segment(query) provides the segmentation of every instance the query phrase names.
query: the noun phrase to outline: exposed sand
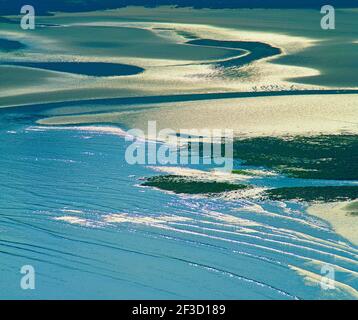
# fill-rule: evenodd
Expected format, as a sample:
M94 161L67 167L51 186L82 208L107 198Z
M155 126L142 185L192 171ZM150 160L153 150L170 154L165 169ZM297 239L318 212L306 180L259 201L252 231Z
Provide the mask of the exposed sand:
M321 204L314 204L308 208L308 213L323 219L329 222L332 226L335 231L343 236L353 243L353 244L358 245L358 201L353 201L351 202L340 202Z
M94 17L82 19L76 14L66 15L65 28L53 28L50 34L36 31L30 38L21 30L1 31L0 36L29 42L31 48L20 54L0 54L2 58L11 60L105 62L131 64L144 68L146 72L134 76L97 78L40 70L29 69L10 66L0 67L4 71L11 75L11 79L0 71L0 80L6 90L0 90L0 107L11 106L41 102L60 101L74 99L104 97L132 96L134 92L144 95L215 92L246 91L289 90L293 84L286 79L319 75L319 71L313 68L275 64L270 62L279 56L259 60L243 67L244 77L236 78L221 77L212 65L203 63L225 60L222 55L223 48L210 48L210 52L218 52L211 58L205 57L194 59L184 54L182 58L178 58L174 49L168 49L165 56L159 46L157 56L146 56L146 43L142 48L124 53L120 50L107 50L104 56L100 48L89 53L75 45L82 37L68 39L70 31L78 32L84 26L98 27L90 29L94 38L101 37L103 26L114 29L126 28L146 30L160 38L164 37L169 45L180 44L180 48L192 48L192 52L202 52L200 46L184 45L187 40L177 32L189 32L200 38L206 38L222 40L266 42L282 49L283 55L296 53L314 45L318 40L312 38L295 36L269 32L219 27L205 24L148 22L117 22L113 13L108 13L106 21L93 21ZM326 87L314 85L293 85L300 89L321 89ZM24 82L21 78L29 72L32 73L32 81ZM60 15L46 18L50 23L52 19L62 24ZM171 32L161 32L156 28L172 28ZM151 39L150 45L156 47L156 42ZM122 40L114 38L114 43ZM87 36L84 32L83 37Z
M48 125L81 124L90 123L115 123L124 124L131 128L138 128L146 132L148 121L157 120L157 130L167 128L184 132L193 128L200 130L207 129L232 129L237 136L274 136L297 135L340 134L345 133L358 134L358 102L357 95L325 95L303 96L297 95L293 96L261 97L188 102L181 102L144 106L145 110L133 112L114 112L98 114L67 116L57 116L39 120L39 124Z

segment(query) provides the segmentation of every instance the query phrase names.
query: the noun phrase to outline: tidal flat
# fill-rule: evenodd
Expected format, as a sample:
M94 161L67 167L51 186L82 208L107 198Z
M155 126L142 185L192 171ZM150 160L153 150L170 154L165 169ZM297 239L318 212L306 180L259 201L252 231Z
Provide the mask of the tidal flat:
M358 299L357 258L357 139L358 91L357 56L358 22L355 9L336 10L339 28L329 33L319 27L320 13L313 10L231 10L195 9L166 7L150 8L128 7L116 10L63 13L37 17L37 28L29 33L18 28L19 16L0 18L0 51L0 261L6 290L0 292L0 299L297 299ZM234 167L227 173L217 172L216 164L158 165L129 164L125 156L130 144L126 130L136 128L145 132L138 144L150 142L160 146L166 143L148 135L145 129L155 119L158 129L233 129ZM21 290L17 282L19 266L31 263L38 271L38 287L32 292ZM322 290L320 284L322 266L328 264L335 269L335 290Z

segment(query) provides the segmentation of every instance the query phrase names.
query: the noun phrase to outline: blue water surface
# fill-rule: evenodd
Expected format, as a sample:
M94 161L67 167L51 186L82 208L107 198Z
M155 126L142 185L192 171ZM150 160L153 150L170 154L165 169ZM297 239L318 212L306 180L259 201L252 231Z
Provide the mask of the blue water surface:
M257 203L253 200L228 200L217 198L195 198L171 194L139 186L141 177L159 174L144 166L127 164L124 157L126 144L123 137L86 130L38 127L35 122L38 116L32 107L18 111L1 111L0 119L0 298L59 299L71 298L128 299L278 299L346 297L338 291L327 295L318 285L308 285L302 277L291 269L291 265L318 273L322 263L330 263L356 272L356 248L332 231L327 224L305 214L301 205L269 202L259 204L269 213L255 212L244 208ZM20 285L21 275L20 270L23 265L32 265L36 272L36 290L23 290ZM119 223L107 222L114 214L142 218L141 223ZM350 272L337 272L336 279L357 289L357 282ZM74 217L83 223L70 223L62 217ZM245 219L245 224L234 219ZM316 265L308 263L316 260ZM143 218L149 219L146 224Z

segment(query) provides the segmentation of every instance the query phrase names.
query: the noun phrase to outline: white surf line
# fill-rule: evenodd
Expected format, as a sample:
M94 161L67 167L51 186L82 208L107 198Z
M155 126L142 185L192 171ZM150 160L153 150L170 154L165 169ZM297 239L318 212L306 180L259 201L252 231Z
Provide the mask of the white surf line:
M216 236L190 230L180 229L170 226L170 224L175 224L176 222L185 221L189 222L194 220L190 218L177 216L161 216L157 217L137 216L131 216L127 214L112 214L104 217L104 221L108 223L130 223L149 226L161 229L169 230L181 233L196 235L227 242L241 244L266 250L291 256L305 260L305 261L314 262L318 265L320 265L327 263L310 257L306 257L298 254L277 249L259 244L238 240L224 238L222 237ZM306 249L324 255L350 263L355 264L356 260L349 259L349 258L340 256L315 249L305 247L296 245L292 245L292 247L297 247L301 249ZM357 277L358 275L356 271L345 268L335 264L335 267L343 272L348 273ZM270 241L286 245L286 243L275 241ZM195 226L193 226L199 228L201 227Z
M316 285L320 285L322 280L322 275L319 275L304 269L298 267L296 266L290 265L288 266L307 281ZM333 279L333 283L335 287L337 287L344 292L348 292L351 295L356 298L358 298L358 291L352 287L341 282L334 280Z
M327 228L316 225L313 225L313 224L309 222L298 218L290 217L285 215L281 215L276 213L268 212L266 212L265 215L271 216L276 218L289 220L291 221L298 222L298 223L306 225L312 228L323 230L327 230ZM242 209L238 208L237 207L237 211L239 211Z
M278 227L271 227L265 224L265 228L268 228L280 234L286 234L281 236L283 237L287 237L293 239L297 239L295 240L308 243L312 243L318 246L321 246L327 248L333 248L338 251L352 255L357 255L358 251L357 249L351 246L347 243L343 243L334 241L333 240L329 241L319 238L300 232L293 230L277 228ZM285 231L286 233L282 232L280 231ZM334 233L333 231L332 229L332 233ZM291 235L286 235L289 234Z
M147 136L137 136L131 134L124 130L119 127L111 125L106 126L96 125L85 125L77 124L69 126L59 125L58 126L54 125L48 125L30 126L25 130L34 131L59 130L80 131L90 133L105 134L127 138L134 139L140 142L148 142L158 144L164 144L170 146L176 146L175 144L171 144L167 141L163 141L156 139L152 139Z
M263 242L268 242L290 247L296 248L317 253L323 255L329 256L335 259L339 259L343 261L354 263L357 261L346 257L340 256L336 254L320 250L306 246L304 246L292 243L286 242L270 239L265 238L246 233L239 233L225 230L208 228L200 226L190 224L172 223L174 225L178 225L191 227L195 229L200 229L206 231L211 231L220 233L224 233L239 236L250 238L257 239ZM357 275L358 277L358 272L352 271L356 277Z
M310 242L315 243L319 242L322 246L330 248L330 247L334 246L336 250L347 253L351 254L353 253L358 254L358 249L347 243L343 242L337 242L333 240L327 240L319 238L291 229L282 228L266 225L262 225L264 228L269 229L282 236L287 237L294 238L301 241L306 241ZM270 215L271 211L264 210L260 205L261 210L253 210L253 212L257 214L261 214ZM247 207L237 208L236 211L241 211L241 210L245 211ZM352 250L347 252L347 249ZM277 216L281 216L278 213ZM302 238L306 239L308 240L303 240ZM286 215L281 215L284 217ZM332 232L333 234L333 229Z
M335 250L346 253L352 255L358 251L350 246L345 246L340 245L336 242L327 241L306 235L302 233L296 232L292 230L276 228L268 225L260 225L265 228L282 234L282 235L275 234L276 237L281 237L286 238L293 239L292 233L296 233L296 241L307 243L316 243L317 245L322 247L329 248L333 246ZM210 172L198 170L184 168L168 167L148 167L155 170L155 171L171 173L171 174L178 173L185 177L195 177L200 176L204 180L209 180L218 178L220 181L220 177L212 176ZM310 226L310 227L323 230L327 230L327 228L316 225L310 222L303 219L291 217L288 216L270 212L266 210L263 211L265 215L274 217L280 219L285 219L293 221ZM212 214L207 215L217 220L221 216L216 213ZM223 176L223 181L230 181L231 175ZM237 208L237 211L240 211L245 208ZM307 240L301 238L303 235ZM348 248L354 252L347 251ZM232 219L236 218L238 217L233 216ZM286 230L286 234L282 233ZM287 236L288 232L291 236ZM231 180L235 182L235 179Z
M318 225L315 225L308 221L301 219L275 213L267 211L264 214L268 216L272 216L272 217L285 219L293 221L310 226L311 227L316 229L327 230L327 228L326 227L322 227ZM238 212L242 210L241 208L237 208L236 211L238 211ZM312 215L310 216L315 218L315 216ZM325 221L327 222L326 219Z
M337 265L313 258L303 256L298 254L285 251L265 246L238 240L228 239L216 236L204 234L199 232L192 231L174 228L167 225L157 224L156 223L155 227L162 229L180 233L188 234L217 240L232 243L244 245L260 249L277 253L296 258L306 261L315 263L319 265L329 264L338 270L353 275L354 275L358 272ZM356 261L353 261L353 264L356 264Z
M26 130L33 131L51 131L49 130L57 131L55 130L62 131L60 130L69 131L80 131L89 133L106 134L116 136L125 137L129 137L133 138L134 136L131 135L122 129L118 127L110 126L83 126L79 125L77 126L31 126L26 129Z
M275 227L265 224L260 223L255 221L244 219L234 216L227 215L216 212L207 211L207 214L201 214L201 216L205 216L211 219L223 221L228 223L224 224L218 223L213 223L212 221L198 220L198 223L205 223L221 225L230 228L235 227L239 227L243 229L253 233L266 234L274 237L278 237L300 242L317 245L318 247L329 248L334 248L334 250L353 256L356 256L357 250L347 244L343 247L342 243L338 243L335 241L325 241L325 240L292 230ZM272 231L272 233L269 233L251 228L249 227L261 227ZM312 250L318 250L317 248ZM247 231L243 230L243 232Z
M292 241L296 241L299 243L303 243L316 245L316 246L328 249L333 249L342 253L345 253L356 257L356 250L353 248L349 248L353 251L349 251L346 249L342 249L337 242L329 242L328 244L319 242L323 239L311 237L313 239L309 240L303 236L302 238L295 235L293 237L293 233L288 230L288 233L278 232L285 229L278 228L263 224L259 227L273 231L272 233L266 232L252 228L244 227L237 225L218 223L210 221L198 220L198 223L208 224L220 226L228 228L234 228L237 230L232 234L237 234L238 233L242 235L247 235L247 233L252 234L256 234L269 236L275 238L287 239ZM212 229L220 232L220 229ZM266 241L266 238L260 238L264 241ZM300 235L305 235L304 233Z
M261 260L278 265L283 267L287 267L287 265L281 261L278 260L273 258L254 254L247 252L216 245L213 245L208 243L190 239L182 238L172 235L171 236L166 234L156 233L151 232L150 235L155 237L156 238L163 238L165 239L193 244L197 246L201 246L213 248L217 249L221 251L227 251L232 252L236 254L242 255L255 259Z

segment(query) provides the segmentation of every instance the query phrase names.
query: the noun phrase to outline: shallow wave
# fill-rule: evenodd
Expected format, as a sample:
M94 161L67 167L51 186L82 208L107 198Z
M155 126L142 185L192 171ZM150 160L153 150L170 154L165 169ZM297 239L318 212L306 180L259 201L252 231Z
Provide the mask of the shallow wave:
M257 199L233 197L199 198L169 194L156 190L136 186L141 177L159 173L152 168L128 166L123 156L125 149L125 131L115 128L90 126L80 127L34 127L13 128L18 134L0 135L0 165L8 168L8 172L1 174L0 192L6 196L1 198L0 228L5 231L0 242L0 258L11 285L11 271L26 263L33 263L44 274L38 276L42 287L37 297L53 297L53 285L58 287L62 297L95 297L101 290L101 297L133 298L144 297L173 298L268 298L287 299L328 298L317 283L313 286L306 286L302 270L309 274L320 274L322 265L328 264L334 267L339 288L334 297L356 298L357 278L357 248L333 232L326 222L304 214L304 207L297 203L278 201L261 201ZM220 179L225 178L212 173L204 173L202 169L195 170L162 168L162 170L179 170L182 174L201 175ZM9 295L20 297L22 293L15 289L9 289ZM87 293L79 292L77 283L83 283ZM261 180L273 178L264 175ZM90 135L91 139L82 138ZM124 288L120 293L118 287Z

